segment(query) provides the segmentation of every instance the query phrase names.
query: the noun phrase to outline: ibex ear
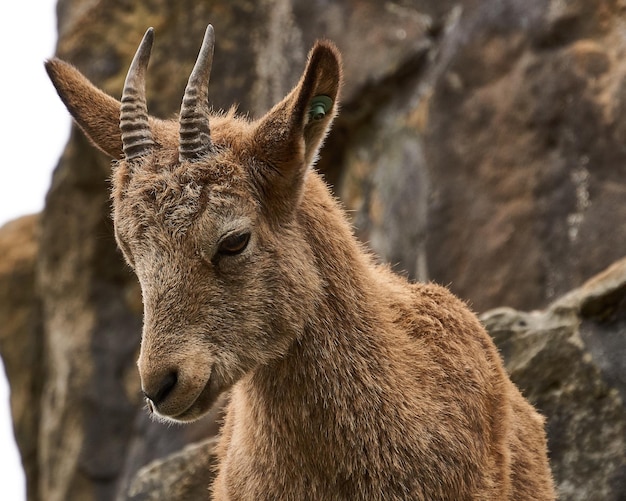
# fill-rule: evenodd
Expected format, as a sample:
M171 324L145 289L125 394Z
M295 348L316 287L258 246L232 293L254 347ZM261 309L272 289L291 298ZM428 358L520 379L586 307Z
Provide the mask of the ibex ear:
M94 85L73 66L57 58L45 62L45 68L61 99L76 122L91 141L96 147L112 158L118 160L123 158L123 150L120 127L120 120L121 102L105 93ZM172 133L170 125L165 121L149 117L149 123L156 144L165 147L174 147L176 138Z
M318 41L309 54L307 66L299 82L291 92L259 121L255 134L256 148L260 159L267 167L258 177L264 194L279 202L283 209L290 210L299 198L306 169L315 161L319 149L337 112L337 101L342 78L340 54L334 45L327 41Z
M45 62L45 68L61 99L76 122L95 146L114 159L121 159L123 155L121 136L119 125L121 103L96 87L73 66L61 60L55 58Z

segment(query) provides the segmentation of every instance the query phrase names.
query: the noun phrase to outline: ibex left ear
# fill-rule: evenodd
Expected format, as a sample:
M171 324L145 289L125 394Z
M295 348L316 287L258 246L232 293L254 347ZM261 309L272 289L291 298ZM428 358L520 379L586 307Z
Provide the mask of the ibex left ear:
M337 112L337 102L342 77L340 53L333 43L326 41L318 41L309 54L307 66L297 86L259 121L255 134L256 150L262 163L267 163L269 168L258 177L264 185L263 192L281 200L283 205L299 198L303 178L307 168L315 161L319 149Z
M121 103L117 100L103 92L94 85L75 68L69 64L54 57L45 63L45 67L59 95L76 122L95 146L115 160L123 157L122 144L119 126L119 120Z
M73 66L57 58L53 58L45 63L46 70L59 95L76 122L95 146L112 158L118 160L124 158L122 139L120 128L121 102L105 93L94 85ZM148 116L148 123L156 144L160 146L165 145L173 148L177 143L177 137L167 122Z

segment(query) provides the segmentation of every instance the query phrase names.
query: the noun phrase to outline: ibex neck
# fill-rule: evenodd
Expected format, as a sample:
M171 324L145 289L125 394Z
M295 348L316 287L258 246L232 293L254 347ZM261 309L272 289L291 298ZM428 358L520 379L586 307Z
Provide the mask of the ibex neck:
M333 327L344 331L348 328L352 330L365 328L360 323L370 324L378 315L376 304L381 302L375 300L387 285L384 274L377 270L372 258L356 239L342 209L329 191L324 181L315 172L311 172L308 177L300 211L299 220L315 258L318 272L325 286L322 300L326 308L315 311L323 322L341 322ZM336 319L333 314L339 315Z
M320 497L328 498L354 472L368 471L370 455L377 455L378 444L385 443L384 423L394 419L401 427L409 425L389 401L399 385L409 386L401 366L406 338L396 332L389 306L398 292L393 278L385 272L377 269L355 239L342 211L320 178L310 173L298 220L310 246L323 286L317 306L304 323L304 328L284 356L257 369L234 388L229 415L225 425L226 443L238 423L246 422L249 426L244 430L237 427L239 459L252 465L269 460L261 451L271 451L271 464L264 471L264 476L289 471L297 464L302 478L323 478L325 487L318 486ZM333 477L336 485L325 485ZM278 479L271 485L282 485Z
M356 371L366 372L366 366L376 365L379 378L394 379L384 371L391 366L383 360L403 340L395 337L393 321L385 303L392 300L395 288L392 276L374 265L369 254L365 252L355 238L342 210L318 174L309 173L298 219L312 251L323 286L323 290L313 314L306 320L304 329L284 358L266 368L268 380L274 380L284 378L281 384L298 386L301 382L306 387L301 395L296 387L293 400L325 398L335 391L344 393L341 398L351 399L347 387L359 383L352 380ZM336 388L325 387L324 374L334 374L332 383Z

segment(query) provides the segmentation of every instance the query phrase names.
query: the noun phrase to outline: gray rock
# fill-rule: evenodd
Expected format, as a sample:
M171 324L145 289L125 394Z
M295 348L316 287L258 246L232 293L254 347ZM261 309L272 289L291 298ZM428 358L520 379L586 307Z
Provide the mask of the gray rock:
M213 438L205 441L188 445L179 452L170 455L162 459L155 460L138 471L129 488L127 494L119 497L119 501L197 500L209 499L209 489L215 469L217 459L215 453L216 439Z
M622 260L575 291L554 302L547 310L526 313L507 308L499 308L483 314L481 318L500 349L511 377L527 397L547 418L547 431L551 462L561 501L590 500L614 501L623 500L626 492L626 410L623 397L623 359L619 355L626 345L623 320L626 297L626 260Z

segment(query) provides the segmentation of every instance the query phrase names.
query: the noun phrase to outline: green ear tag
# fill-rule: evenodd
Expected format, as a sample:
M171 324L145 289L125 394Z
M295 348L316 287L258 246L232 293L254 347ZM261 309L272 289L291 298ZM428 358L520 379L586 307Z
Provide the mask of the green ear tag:
M314 120L318 121L324 118L327 112L331 109L333 102L331 98L325 95L321 95L313 98L311 102L309 114L310 118Z

